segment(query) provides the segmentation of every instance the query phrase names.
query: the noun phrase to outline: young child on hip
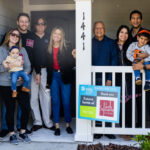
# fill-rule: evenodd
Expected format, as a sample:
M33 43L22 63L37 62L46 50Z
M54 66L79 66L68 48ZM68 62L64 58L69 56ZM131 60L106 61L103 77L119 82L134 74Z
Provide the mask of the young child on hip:
M12 97L17 97L17 80L21 77L23 80L23 84L22 91L27 92L29 92L30 91L28 87L29 85L29 78L27 74L27 73L24 72L23 67L23 57L21 53L20 52L19 47L15 46L12 46L9 51L9 56L7 56L6 60L3 61L3 66L8 68L9 66L9 71L11 74L11 81L12 87L11 85L12 93Z
M147 43L149 42L150 38L150 32L147 30L143 30L139 31L139 32L137 36L138 42L134 42L130 44L128 49L127 50L127 57L132 63L133 64L140 63L144 64L144 68L146 76L146 82L144 88L145 92L146 91L150 90L150 70L147 70L145 66L145 65L150 64L150 47ZM141 77L140 74L140 70L134 70L135 77L136 83L137 85L141 85L142 83Z

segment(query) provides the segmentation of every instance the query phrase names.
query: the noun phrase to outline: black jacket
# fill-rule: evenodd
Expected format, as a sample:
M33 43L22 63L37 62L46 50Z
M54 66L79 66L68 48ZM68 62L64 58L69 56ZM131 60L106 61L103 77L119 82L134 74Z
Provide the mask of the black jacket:
M72 55L72 50L73 50L70 44L67 44L67 48L63 48L61 52L60 53L60 49L57 56L57 57L60 69L61 76L64 83L65 84L71 83L73 81L74 77L74 73L73 69L75 65L75 61ZM47 84L50 85L52 80L53 64L53 52L51 55L48 51L47 56L47 73L48 71L47 80Z
M117 47L117 51L118 61L118 65L121 66L131 66L132 64L133 63L129 61L126 56L126 52L128 48L129 44L128 40L123 46L123 48L121 51L117 43L117 40L115 40Z
M133 38L132 33L133 29L132 27L129 33L129 39L130 39L129 43L131 44L133 42L137 42L137 33ZM144 28L141 27L138 32L144 29Z
M117 47L118 64L118 66L132 66L132 62L129 61L126 56L126 52L129 45L129 41L125 42L124 46L123 44L123 48L121 51L117 43L117 40L115 40ZM126 96L131 95L132 91L132 74L127 73L125 76L125 94ZM118 86L122 87L122 73L116 73L116 86Z
M41 69L42 67L46 67L47 63L46 65L46 57L48 48L49 40L49 35L46 34L41 38L36 35L35 36L35 48L33 56L34 56L34 62L33 67L35 70L37 74L41 73Z
M34 58L33 54L35 50L35 38L36 38L34 33L33 33L29 31L27 33L23 34L21 32L22 46L23 47L26 49L29 59L30 60L32 69L33 69L34 59Z

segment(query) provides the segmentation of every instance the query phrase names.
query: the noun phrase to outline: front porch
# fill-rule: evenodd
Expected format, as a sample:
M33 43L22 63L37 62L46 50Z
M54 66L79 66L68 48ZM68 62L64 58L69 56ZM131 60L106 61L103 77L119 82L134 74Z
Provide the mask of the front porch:
M26 150L33 150L30 148L36 147L36 150L44 150L48 149L49 150L53 150L57 148L57 150L70 150L71 147L71 150L77 150L78 143L79 144L85 144L89 145L92 144L96 144L100 143L104 145L109 145L110 143L120 145L135 146L133 145L137 143L136 142L132 140L128 141L126 141L119 137L119 135L115 135L116 137L116 139L109 139L103 135L101 139L93 139L95 140L91 143L92 142L76 142L74 139L75 134L76 130L75 125L75 120L74 118L71 124L71 125L73 128L74 134L72 135L67 134L65 130L65 123L63 122L60 127L61 131L61 135L59 136L54 136L53 131L43 128L35 132L28 136L31 138L32 142L31 144L24 144L20 142L18 147L17 145L15 148L15 150L20 150L22 149L22 145ZM9 140L8 136L3 139L0 139L0 149L6 148L7 145L7 150L13 150L11 149L15 146L8 144ZM40 147L39 145L40 143ZM137 144L136 146L138 146Z
M108 17L102 13L102 16L97 13L99 7L95 6L101 3L105 5L105 10L111 1L107 2L97 1L95 0L92 4L92 0L76 0L77 7L75 7L75 3L73 2L67 4L51 4L49 5L45 4L41 5L41 1L38 1L38 4L36 4L36 1L23 0L23 6L22 11L26 12L31 14L31 11L43 11L48 10L52 11L69 10L76 10L76 38L77 60L77 93L76 106L78 106L78 88L79 84L92 84L92 79L91 75L92 71L91 62L91 48L92 26L92 22L100 19L106 21L106 28L109 28L107 32L113 39L117 28L113 26L125 23L128 19L127 18L129 14L127 14L128 11L135 8L133 6L126 10L121 10L122 6L124 6L124 2L115 1L115 5L113 5L113 9L111 9L111 6L109 5L108 9L110 9L113 11L114 7L118 8L116 12L112 12L117 15L112 17L114 20L114 25L112 20L110 20L110 13L103 9L101 9L108 13ZM145 122L146 115L144 111L146 105L144 95L143 98L144 102L142 116L143 114L142 128L135 131L137 132L132 132L135 128L136 115L135 114L136 110L133 106L133 128L127 129L122 132L120 128L117 133L116 130L118 129L112 130L116 127L114 123L112 128L107 131L107 134L112 134L110 133L117 134L116 139L112 140L109 139L104 136L99 140L93 140L93 134L96 133L100 133L100 132L104 134L106 129L103 122L103 129L99 129L94 126L95 125L93 121L79 119L77 118L73 120L72 125L74 131L74 135L70 135L66 134L64 124L62 124L62 133L60 137L53 136L53 131L46 129L41 129L30 136L30 137L33 142L33 146L27 146L26 150L31 150L34 146L36 150L40 149L39 144L45 143L49 146L50 142L56 145L57 149L58 150L57 144L59 143L61 148L60 149L64 146L64 150L67 150L65 146L69 145L68 150L70 148L73 150L77 147L77 144L85 143L89 145L92 141L94 145L95 144L100 142L104 145L108 145L110 143L133 146L136 143L133 141L125 141L119 137L119 134L125 134L130 132L134 135L140 133L146 134L149 130L146 126L146 120ZM83 14L85 14L86 20L86 27L85 34L86 34L85 45L81 39L81 24L83 20ZM145 22L149 21L147 13L149 10L147 3L144 6L144 2L142 1L143 6L142 8L146 16ZM0 148L6 148L8 137L7 137L1 141L6 141L6 143L1 143ZM16 150L20 148L21 150L21 146L25 147L26 146L21 144L19 147L15 147ZM119 9L120 10L123 13L117 16ZM136 3L137 9L141 2ZM125 116L123 116L123 121L125 125ZM92 7L96 7L96 9L93 9L93 16L92 13ZM132 72L131 68L128 68L130 73ZM114 73L113 81L115 78L115 72L113 69ZM135 84L133 81L133 87L135 90ZM124 14L126 14L126 18L123 18ZM100 69L95 71L96 72L100 72ZM134 99L133 103L135 106L135 98ZM122 18L122 23L120 20L121 16ZM145 25L147 26L150 24L146 23ZM108 133L110 130L113 132ZM125 104L124 106L124 112L125 110ZM83 141L81 142L75 142L77 141ZM145 6L147 9L144 10ZM61 145L61 143L66 143L64 144ZM12 150L13 145L10 149ZM124 77L126 72L124 72ZM78 107L76 112L78 112ZM9 150L9 145L7 149ZM14 15L13 18L15 21ZM136 2L136 0L133 1ZM126 7L127 9L127 4ZM6 27L5 30L6 32Z

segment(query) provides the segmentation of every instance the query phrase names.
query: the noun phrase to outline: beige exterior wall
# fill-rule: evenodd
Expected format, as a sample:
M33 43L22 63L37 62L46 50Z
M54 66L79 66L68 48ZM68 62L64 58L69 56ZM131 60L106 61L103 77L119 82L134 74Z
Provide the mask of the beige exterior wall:
M148 28L150 28L150 10L149 8L150 4L150 0L93 0L94 2L93 1L92 12L93 10L92 19L93 20L92 23L93 23L98 20L102 20L105 23L106 27L106 34L111 37L114 38L115 38L116 32L118 28L121 24L125 24L129 26L130 28L129 19L129 15L132 10L137 9L141 11L142 11L144 20L143 25L143 27ZM24 11L26 12L30 12L30 10L37 10L35 11L42 10L63 10L67 9L66 10L72 9L71 10L75 9L75 4L74 0L28 0L24 0L26 7L24 7Z
M150 7L149 9L150 4L150 0L94 0L93 7L93 22L98 21L96 20L101 20L105 23L107 32L105 33L108 35L113 38L115 38L116 32L118 28L121 24L125 24L129 26L129 15L131 11L136 9L140 10L143 14L143 18L144 22L143 23L143 27L148 28L150 29Z
M31 5L35 5L46 4L73 4L74 2L74 0L29 0L29 2Z
M30 12L33 11L50 11L65 10L75 10L75 5L74 0L54 0L56 1L52 0L23 0L23 11L29 14L30 16Z
M2 37L9 28L17 26L16 25L16 18L19 12L22 12L22 0L0 0L0 41Z

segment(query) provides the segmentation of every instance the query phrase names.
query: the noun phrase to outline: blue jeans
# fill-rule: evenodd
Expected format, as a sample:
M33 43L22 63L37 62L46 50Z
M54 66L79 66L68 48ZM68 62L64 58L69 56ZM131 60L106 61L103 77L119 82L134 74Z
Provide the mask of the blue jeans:
M146 69L145 72L146 81L150 81L150 70ZM140 70L134 70L135 78L140 77ZM144 65L150 64L150 62L144 62Z
M29 83L30 79L28 75L22 70L23 71L11 72L11 77L12 89L13 91L17 89L16 85L17 83L18 78L21 77L22 77L24 81L23 82L23 87L29 88Z
M57 72L53 71L52 81L51 86L51 92L52 102L53 118L55 123L59 123L60 121L60 90L61 92L62 100L64 111L64 117L66 122L69 123L71 122L71 115L70 104L71 88L71 84L64 84L61 77L61 73L59 72Z
M28 84L28 88L31 90L31 83L32 75L30 74L28 74L29 80Z

